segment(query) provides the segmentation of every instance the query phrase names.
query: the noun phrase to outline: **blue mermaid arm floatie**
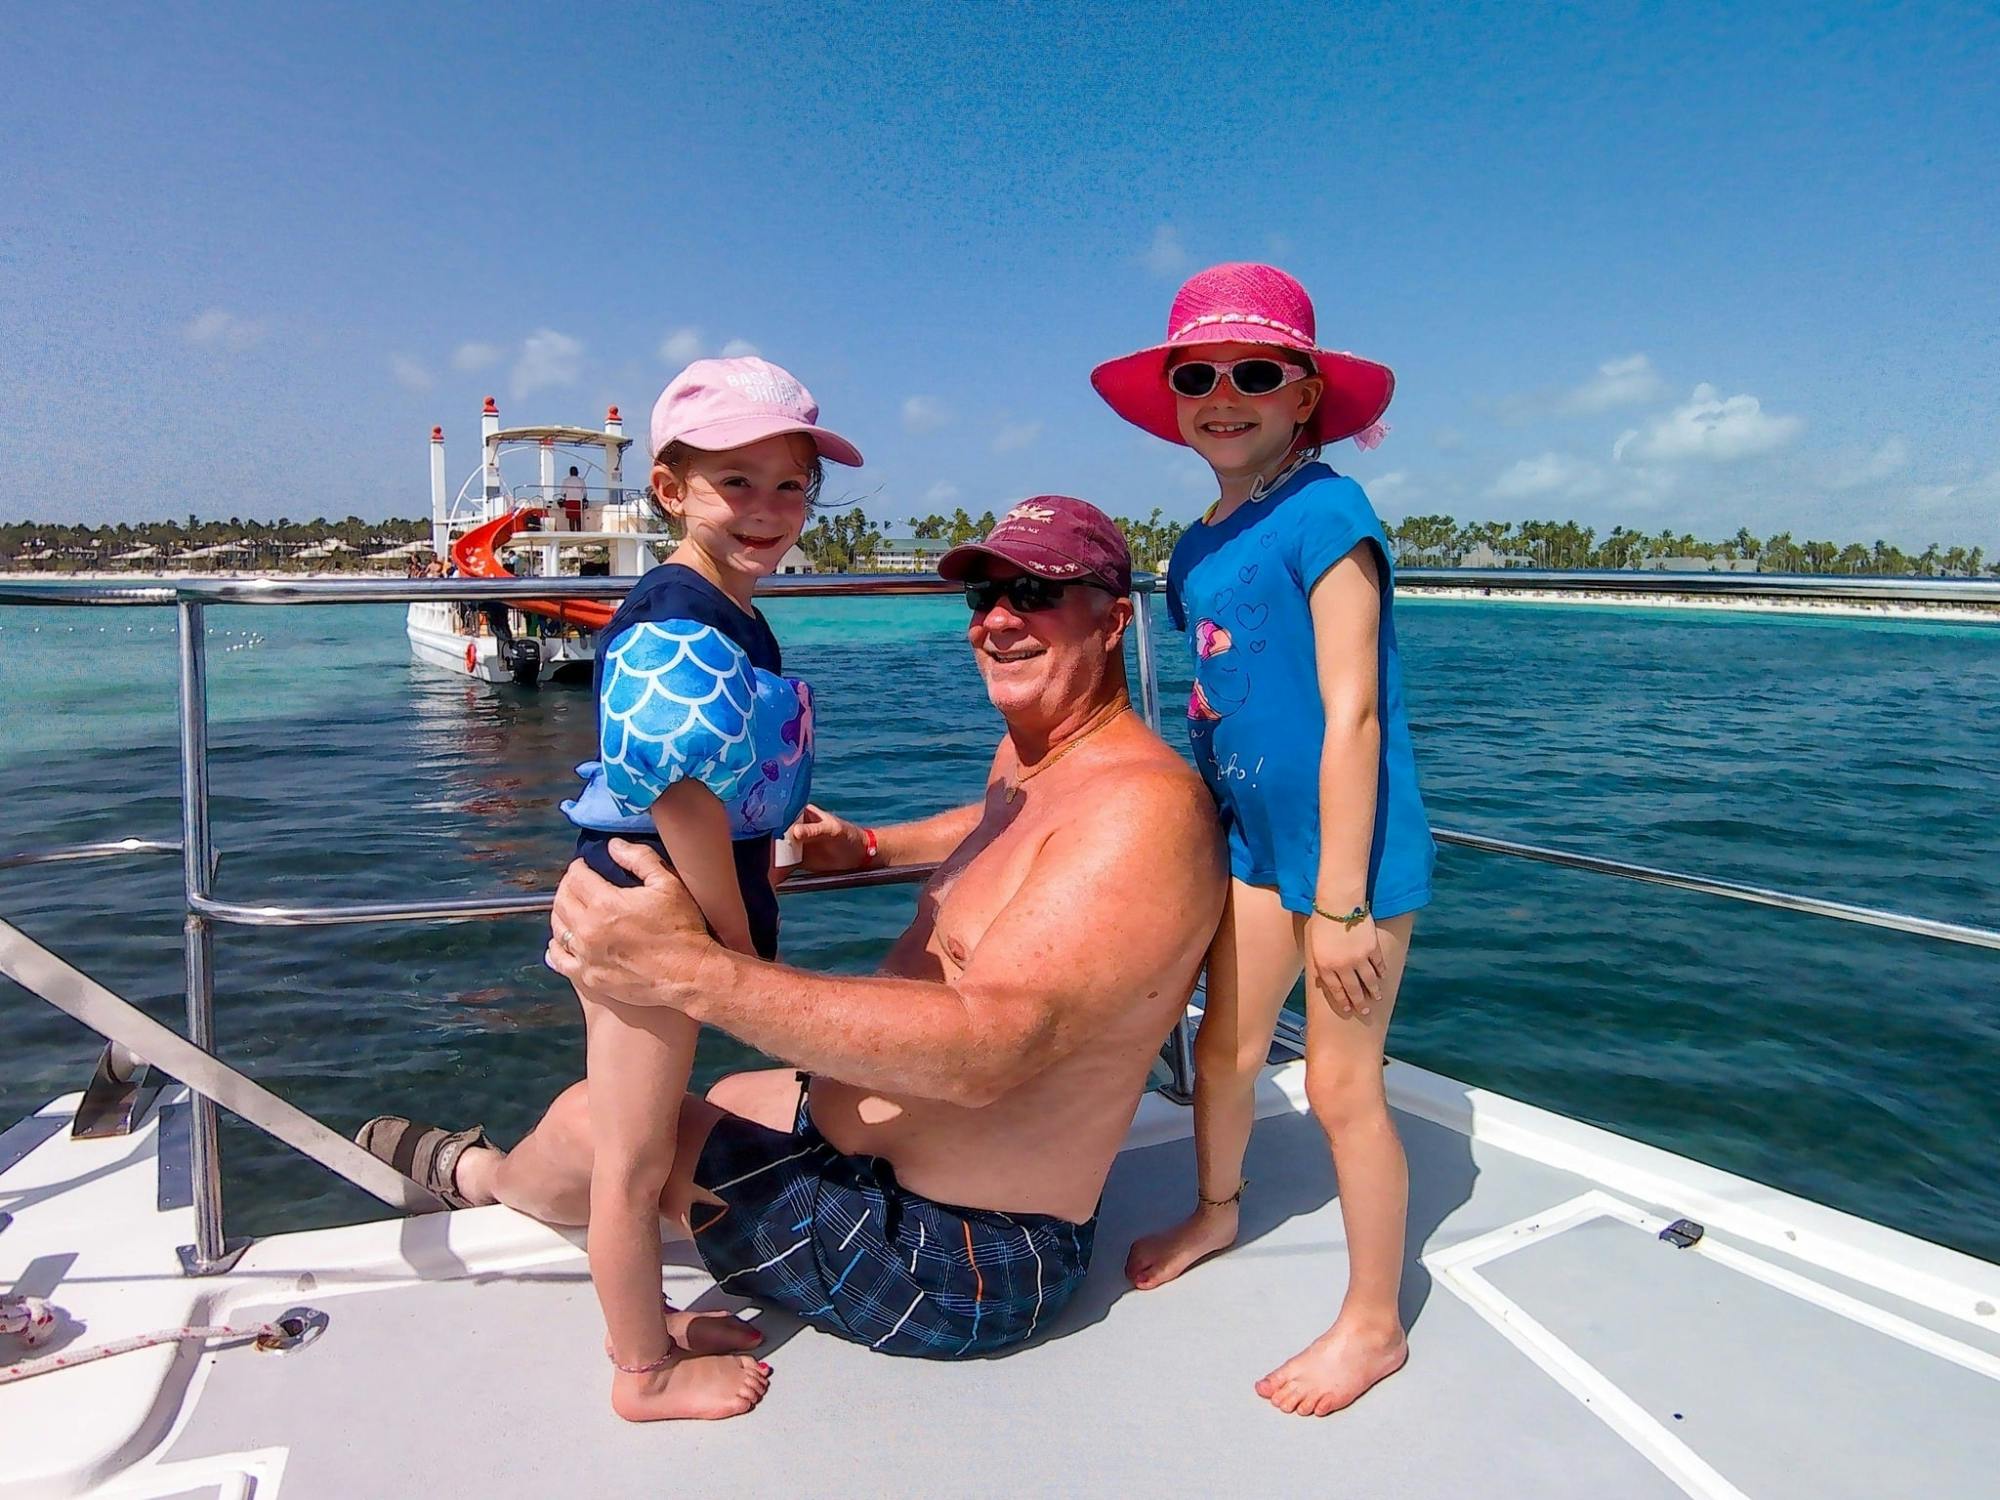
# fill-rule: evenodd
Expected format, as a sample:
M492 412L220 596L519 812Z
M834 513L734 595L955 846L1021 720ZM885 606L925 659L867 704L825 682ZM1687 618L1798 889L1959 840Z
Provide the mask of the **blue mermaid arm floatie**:
M799 814L809 793L812 731L811 695L804 682L755 669L742 649L713 627L684 620L639 623L620 634L604 654L599 705L600 762L578 767L589 785L562 809L578 825L605 831L651 833L649 809L668 785L691 776L701 781L725 804L736 839L779 832Z

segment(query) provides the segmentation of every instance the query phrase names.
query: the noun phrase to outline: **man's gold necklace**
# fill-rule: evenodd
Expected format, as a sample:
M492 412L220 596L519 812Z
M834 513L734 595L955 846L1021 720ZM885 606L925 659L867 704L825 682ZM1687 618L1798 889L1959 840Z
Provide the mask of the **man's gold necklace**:
M1019 795L1024 785L1048 769L1078 745L1113 722L1132 707L1128 699L1117 704L1108 711L1100 711L1100 715L1073 736L1047 755L1032 768L1017 770L1017 775L1007 788L1004 801L1011 804Z

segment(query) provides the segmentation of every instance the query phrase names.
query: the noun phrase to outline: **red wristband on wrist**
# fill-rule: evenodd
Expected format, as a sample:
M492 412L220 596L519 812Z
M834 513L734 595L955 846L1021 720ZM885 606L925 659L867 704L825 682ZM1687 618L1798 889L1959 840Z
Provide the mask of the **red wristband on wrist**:
M862 828L864 843L864 865L872 863L877 857L879 847L876 832L871 828Z

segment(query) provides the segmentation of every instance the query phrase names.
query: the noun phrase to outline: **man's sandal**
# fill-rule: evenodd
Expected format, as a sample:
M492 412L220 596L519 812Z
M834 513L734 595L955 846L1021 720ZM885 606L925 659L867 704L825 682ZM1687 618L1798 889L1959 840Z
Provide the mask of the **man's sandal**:
M473 1206L456 1188L455 1173L459 1160L467 1148L493 1146L480 1124L454 1132L399 1116L385 1115L370 1120L356 1133L355 1140L365 1150L434 1193L452 1210Z

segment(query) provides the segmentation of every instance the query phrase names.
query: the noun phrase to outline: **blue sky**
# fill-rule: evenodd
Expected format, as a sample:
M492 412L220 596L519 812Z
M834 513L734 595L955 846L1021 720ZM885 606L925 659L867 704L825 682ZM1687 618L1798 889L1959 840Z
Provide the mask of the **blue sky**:
M0 513L65 519L424 512L429 425L443 423L454 482L474 465L479 400L494 393L507 420L596 423L615 400L634 431L678 359L740 341L793 368L872 461L828 488L894 518L1066 490L1126 513L1192 516L1213 493L1199 461L1118 422L1086 384L1093 362L1157 340L1177 281L1220 259L1273 259L1313 291L1323 342L1384 360L1400 378L1385 445L1342 457L1383 511L1767 534L2000 545L1999 13L1989 7L1097 6L590 7L568 21L492 3L299 14L252 6L41 7L9 17L7 122L0 129Z

